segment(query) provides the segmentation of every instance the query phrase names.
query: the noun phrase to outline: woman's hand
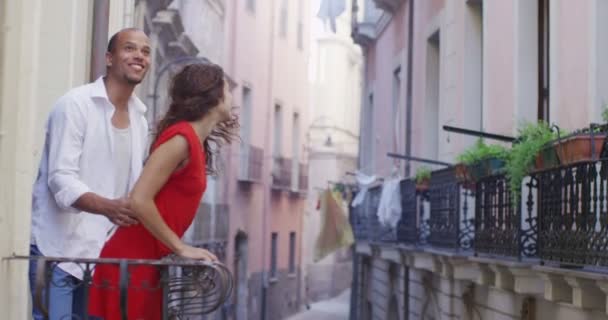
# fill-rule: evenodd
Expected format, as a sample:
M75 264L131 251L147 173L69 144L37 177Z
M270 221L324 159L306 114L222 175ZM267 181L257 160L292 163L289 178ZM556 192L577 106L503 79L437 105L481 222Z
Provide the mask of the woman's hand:
M199 260L204 260L213 262L217 262L218 258L214 254L209 251L205 249L195 247L184 244L176 253L178 255L183 258Z

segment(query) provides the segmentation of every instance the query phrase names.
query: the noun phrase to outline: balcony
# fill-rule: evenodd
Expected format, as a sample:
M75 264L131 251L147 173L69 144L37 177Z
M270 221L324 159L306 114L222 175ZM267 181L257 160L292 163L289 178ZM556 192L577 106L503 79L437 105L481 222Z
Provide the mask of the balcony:
M466 280L507 290L514 290L519 294L542 295L548 301L569 303L574 306L606 312L608 291L608 248L608 160L604 158L597 161L587 161L534 172L523 179L520 197L514 198L504 175L498 174L484 177L471 184L458 180L453 167L432 172L428 192L417 191L413 180L403 180L400 185L402 209L401 219L395 228L381 225L376 214L382 186L377 186L368 190L363 204L350 208L350 220L355 234L357 253L364 256L388 259L393 262L408 261L408 266L442 274L461 280ZM591 304L575 297L597 297Z
M291 190L292 161L288 158L280 157L275 157L273 162L272 177L272 189L278 191L287 191Z
M402 209L401 219L395 228L381 225L376 215L382 186L377 186L368 190L363 204L350 208L350 219L356 240L357 261L385 260L389 264L402 263L411 268L433 273L452 279L472 282L478 285L494 287L521 295L539 296L550 302L565 303L577 308L602 312L607 311L608 285L608 209L608 159L597 162L588 162L537 172L525 178L519 201L514 201L505 176L500 174L482 178L472 185L458 181L452 168L432 172L429 191L417 191L414 180L403 180L400 185ZM360 278L361 283L370 283L364 278Z
M352 28L351 35L354 42L364 47L371 45L375 41L377 34L376 29L376 25L379 19L381 12L382 11L374 7L370 0L364 0L362 6L358 5L359 1L353 1L352 10L351 30ZM361 9L361 14L358 13Z
M299 166L299 173L298 188L299 192L303 194L307 193L308 189L308 176L309 172L308 165L300 163Z
M89 304L89 292L94 285L92 281L94 268L98 265L114 265L120 267L119 284L117 288L104 287L118 291L120 298L120 307L122 314L122 319L126 319L129 298L129 294L137 294L142 291L155 292L160 292L162 296L162 304L159 308L162 313L162 320L175 319L188 319L210 313L216 310L225 303L230 296L233 288L233 279L227 268L222 263L212 263L201 261L187 260L174 256L170 256L160 260L102 259L83 259L21 256L14 256L9 260L24 260L37 259L36 282L34 292L34 305L48 318L47 302L43 292L52 284L50 275L59 263L70 263L77 264L84 273L82 284L63 283L62 286L76 285L84 288L85 310ZM138 283L129 280L132 273L140 269L150 269L155 268L161 276L158 285L151 285L146 282ZM72 319L73 315L65 315L66 319ZM87 315L82 319L89 319Z
M374 0L375 5L380 9L390 13L394 13L404 2L405 4L405 0Z
M261 182L262 176L262 172L264 156L264 153L262 149L248 144L241 144L241 147L239 157L240 163L239 168L238 181L248 183L257 183Z

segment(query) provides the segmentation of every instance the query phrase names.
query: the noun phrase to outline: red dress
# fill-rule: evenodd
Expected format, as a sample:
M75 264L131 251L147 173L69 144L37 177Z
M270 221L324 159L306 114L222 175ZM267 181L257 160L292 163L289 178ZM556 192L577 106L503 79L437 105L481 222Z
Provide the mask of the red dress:
M205 155L196 133L190 124L186 122L180 122L164 130L154 144L152 150L176 135L182 135L187 139L189 146L189 161L186 166L174 172L155 197L155 203L163 219L180 238L190 225L195 215L206 186L205 161ZM159 286L160 273L156 267L142 266L129 266L129 272L130 276L128 290L128 320L135 320L143 319L148 320L161 319L162 301L162 292ZM129 227L120 227L105 245L100 254L100 258L155 259L159 259L171 253L169 249L155 238L142 224ZM93 281L90 292L89 314L107 320L121 319L119 280L119 265L97 265L94 272Z

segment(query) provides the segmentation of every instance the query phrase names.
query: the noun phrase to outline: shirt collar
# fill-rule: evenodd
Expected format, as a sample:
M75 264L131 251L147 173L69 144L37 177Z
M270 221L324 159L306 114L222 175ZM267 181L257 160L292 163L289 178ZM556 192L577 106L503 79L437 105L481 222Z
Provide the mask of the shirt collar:
M92 83L91 96L95 98L100 98L104 99L109 102L110 102L109 98L108 98L103 76L100 76L96 81ZM136 97L134 93L130 97L128 104L129 104L129 109L133 109L138 112L142 114L146 113L146 108L144 104Z

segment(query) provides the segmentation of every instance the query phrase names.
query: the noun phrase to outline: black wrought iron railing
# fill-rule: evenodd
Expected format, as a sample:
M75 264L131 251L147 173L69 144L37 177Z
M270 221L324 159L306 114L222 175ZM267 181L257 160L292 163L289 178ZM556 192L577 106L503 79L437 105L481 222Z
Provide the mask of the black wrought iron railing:
M598 267L608 267L608 200L606 196L608 189L608 160L584 162L541 172L535 175L538 181L538 249L540 258L545 261L568 265Z
M158 294L162 296L162 305L145 306L148 308L158 308L162 320L175 319L187 319L211 313L224 304L231 294L233 287L233 280L229 271L223 264L200 261L188 260L172 256L159 260L107 259L83 259L21 256L15 256L8 259L21 260L37 260L36 275L33 304L46 318L50 317L48 311L49 296L44 293L52 286L59 287L71 286L78 287L82 290L84 298L84 309L88 310L92 290L100 289L117 292L116 297L120 300L115 302L120 306L121 319L128 319L130 302L134 295L140 295L144 292L151 294ZM83 273L83 282L69 282L55 283L51 276L59 264L70 264L77 265ZM109 282L102 279L101 283L93 282L93 274L96 266L111 265L118 267L119 273L118 283ZM152 271L158 274L158 283L149 283L145 281L136 284L132 275L142 270L148 272ZM95 319L95 317L87 313L60 315L61 319Z
M544 232L552 234L539 239L539 220L543 212L551 211L559 201L547 195L556 193L555 173L547 172L535 174L524 179L520 195L517 202L508 187L508 179L503 175L495 175L482 178L476 184L464 183L456 177L455 167L433 171L428 190L417 190L415 182L411 179L400 181L401 203L401 219L395 229L380 224L377 213L382 187L378 186L367 191L367 195L361 205L350 208L350 219L357 241L388 242L448 250L460 251L464 253L519 260L526 259L539 259L539 247L552 237L556 237L548 227L556 225L555 216L545 217ZM608 207L608 198L603 198L600 194L606 190L608 182L603 182L604 189L597 191L597 206L603 208ZM555 259L555 254L564 246L557 244L553 253L550 246L545 248L542 259ZM599 217L594 225L598 235L603 231L604 226ZM602 211L608 224L608 209ZM538 181L545 181L545 186Z
M410 245L426 245L430 231L429 229L428 202L429 199L427 190L416 190L416 182L411 179L401 180L400 186L402 213L401 218L397 226L397 241Z
M377 215L382 190L382 186L375 186L366 191L366 196L363 202L354 208L351 204L350 222L354 232L355 238L359 240L387 242L397 241L397 233L396 229L382 224Z
M288 158L280 157L274 157L273 161L272 178L272 188L275 190L279 190L286 191L291 189L292 162L292 160Z
M509 257L519 259L536 256L536 211L534 204L536 181L533 177L528 177L524 183L525 187L520 200L516 201L510 189L505 175L500 174L482 178L476 183L475 216L475 251L479 254Z
M442 248L464 250L469 250L473 248L474 230L474 218L472 204L473 191L464 188L457 178L454 167L439 170L432 172L431 177L429 190L430 206L430 217L429 222L430 233L428 239L430 245Z
M241 149L239 157L240 162L238 180L244 182L260 182L262 179L262 173L264 158L264 152L262 148L257 147L247 144L241 144Z

